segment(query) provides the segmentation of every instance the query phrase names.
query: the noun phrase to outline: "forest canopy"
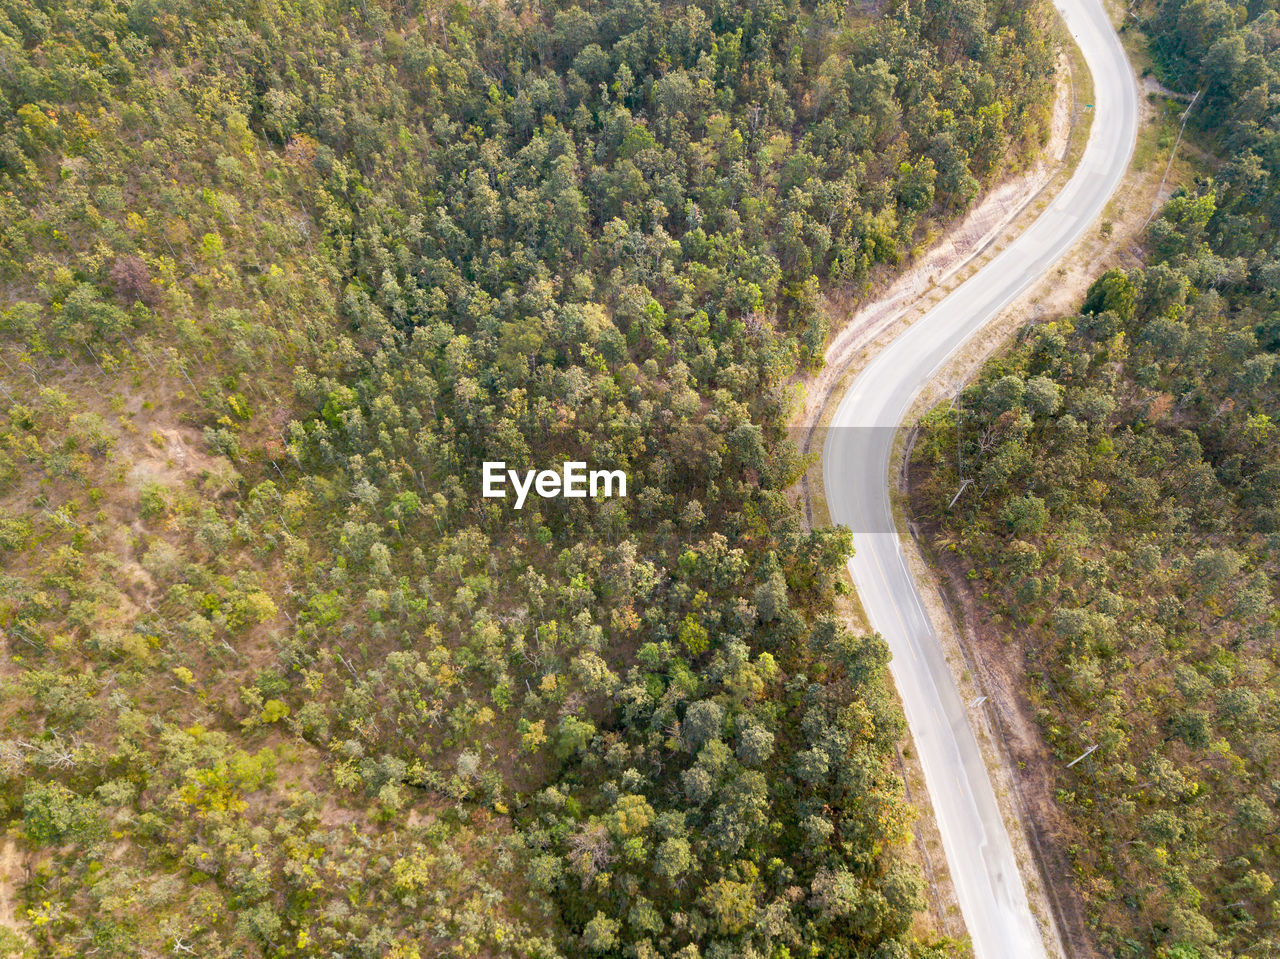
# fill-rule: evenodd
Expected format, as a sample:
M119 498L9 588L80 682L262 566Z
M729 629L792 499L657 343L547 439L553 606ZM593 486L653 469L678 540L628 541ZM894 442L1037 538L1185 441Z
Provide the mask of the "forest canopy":
M903 728L879 638L851 635L830 613L849 536L805 527L784 493L804 465L784 439L793 375L822 362L826 290L861 291L1043 142L1054 79L1047 4L1002 0L877 3L390 3L5 0L0 6L0 403L0 811L17 880L0 936L30 956L460 956L945 956L953 948L916 935L924 881L904 852L912 817L894 761ZM480 463L499 459L520 470L580 459L629 473L627 499L532 501L520 512L479 496Z

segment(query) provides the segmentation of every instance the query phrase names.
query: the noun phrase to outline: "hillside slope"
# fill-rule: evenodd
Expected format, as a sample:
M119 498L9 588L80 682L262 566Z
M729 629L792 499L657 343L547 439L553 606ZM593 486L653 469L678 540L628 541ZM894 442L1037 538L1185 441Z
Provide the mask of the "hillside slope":
M848 635L827 615L847 537L805 532L783 494L800 467L783 440L789 375L823 351L822 288L861 282L1040 142L1053 61L1040 4L934 2L881 10L794 4L447 5L143 1L73 5L15 0L0 7L0 87L7 107L0 139L0 398L0 617L6 656L0 670L0 808L21 863L5 922L13 948L34 955L682 955L931 955L947 946L917 940L920 878L901 856L910 816L892 760L902 726L878 639ZM482 461L530 469L579 458L630 474L628 499L532 501L521 510L479 496Z

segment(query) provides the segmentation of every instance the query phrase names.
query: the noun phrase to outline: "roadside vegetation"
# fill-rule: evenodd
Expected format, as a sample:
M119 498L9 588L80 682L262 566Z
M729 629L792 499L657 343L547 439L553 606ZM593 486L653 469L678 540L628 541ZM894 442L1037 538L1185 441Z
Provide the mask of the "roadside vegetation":
M913 508L935 531L934 547L953 555L1004 638L1026 658L1026 696L1057 762L1057 798L1071 828L1060 840L1068 850L1100 949L1109 956L1184 959L1273 956L1280 948L1279 770L1277 637L1280 564L1280 191L1280 15L1267 3L1240 9L1210 0L1169 0L1150 10L1151 49L1163 84L1195 101L1186 133L1214 159L1195 183L1178 191L1146 233L1144 266L1097 277L1078 314L1026 327L1009 350L992 359L954 405L927 414L913 459ZM953 506L961 463L970 486ZM1096 752L1067 769L1091 745Z

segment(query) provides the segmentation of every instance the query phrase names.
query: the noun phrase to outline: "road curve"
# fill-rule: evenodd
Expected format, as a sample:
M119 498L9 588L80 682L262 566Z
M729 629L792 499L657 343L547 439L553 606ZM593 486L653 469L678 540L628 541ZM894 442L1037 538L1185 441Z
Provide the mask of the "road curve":
M1099 0L1054 0L1081 49L1094 81L1093 124L1087 146L1071 179L1036 221L999 255L874 357L843 396L825 439L823 455L824 486L832 521L852 529L856 551L848 566L872 626L885 638L893 655L891 667L922 767L959 901L977 959L1038 959L1047 955L968 715L905 561L891 512L888 472L894 433L916 395L961 345L1052 267L1090 228L1118 186L1133 152L1138 122L1138 95L1133 70Z

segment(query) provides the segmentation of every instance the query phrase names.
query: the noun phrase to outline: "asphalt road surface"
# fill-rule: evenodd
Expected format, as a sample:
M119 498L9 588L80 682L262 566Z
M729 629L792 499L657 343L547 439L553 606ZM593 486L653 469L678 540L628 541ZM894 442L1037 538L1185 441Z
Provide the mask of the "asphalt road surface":
M824 488L833 521L853 530L856 554L848 565L872 626L883 635L893 654L891 667L922 767L962 912L978 959L1038 959L1047 955L970 721L970 708L961 698L904 559L891 514L888 469L894 434L912 401L948 357L1056 263L1096 221L1121 180L1133 151L1138 121L1137 86L1125 53L1099 0L1055 0L1062 16L1083 52L1094 81L1093 126L1082 159L1068 183L1034 223L991 262L900 335L869 363L843 396L823 445Z

